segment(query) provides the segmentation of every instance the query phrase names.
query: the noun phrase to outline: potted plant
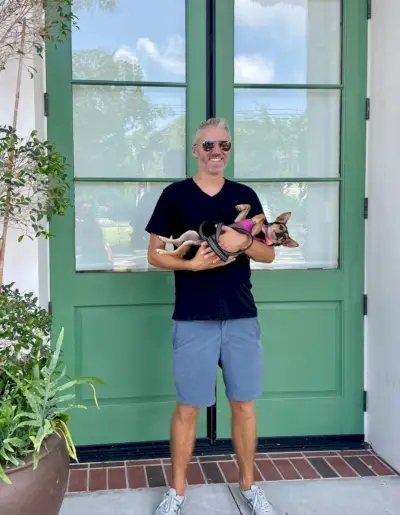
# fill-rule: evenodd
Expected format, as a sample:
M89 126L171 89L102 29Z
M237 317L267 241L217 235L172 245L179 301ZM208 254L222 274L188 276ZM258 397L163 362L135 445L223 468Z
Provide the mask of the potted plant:
M63 329L59 334L56 345L51 347L51 317L45 309L41 308L32 293L22 293L12 285L3 285L0 296L0 512L18 515L58 515L67 487L70 457L77 460L75 447L67 425L70 409L83 408L87 406L71 404L75 396L71 391L77 384L90 384L93 389L95 405L98 406L93 383L101 381L92 377L68 378L60 357L63 338Z
M40 140L35 129L25 138L18 134L17 126L23 66L27 67L32 77L35 72L32 57L36 54L42 56L46 41L60 42L75 18L70 11L71 0L49 0L45 3L49 13L44 17L42 0L5 0L0 5L0 73L11 59L18 59L18 69L12 125L0 125L0 512L15 515L58 515L67 486L69 458L77 459L75 448L67 424L71 408L86 408L72 403L76 384L90 384L94 392L94 401L98 408L93 382L101 382L93 378L69 378L61 360L61 350L64 333L62 329L53 346L52 317L40 306L37 298L31 292L22 292L13 284L3 284L4 268L9 227L17 227L20 231L19 242L26 236L30 238L49 238L53 236L48 229L48 221L53 216L62 216L70 206L67 166L64 158L51 142Z

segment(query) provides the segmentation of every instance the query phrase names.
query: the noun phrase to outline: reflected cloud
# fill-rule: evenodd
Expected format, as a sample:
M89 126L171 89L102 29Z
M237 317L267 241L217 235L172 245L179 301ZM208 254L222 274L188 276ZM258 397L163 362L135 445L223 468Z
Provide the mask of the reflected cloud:
M138 38L134 50L126 45L121 45L114 55L114 61L125 61L134 64L141 64L145 80L147 79L145 61L151 61L162 68L166 71L179 77L180 81L185 79L185 40L178 34L168 38L167 44L160 48L155 42L148 38Z
M243 55L235 56L235 83L269 83L273 82L275 75L274 63L271 61L258 54L252 55Z
M283 30L294 37L302 37L306 34L307 26L307 0L290 0L286 1L266 0L235 0L235 19L237 24L252 27L269 27L280 33Z
M159 49L156 43L148 38L139 38L136 44L137 52L143 51L151 59L167 71L179 76L185 76L185 42L183 38L177 34L168 38L166 47Z

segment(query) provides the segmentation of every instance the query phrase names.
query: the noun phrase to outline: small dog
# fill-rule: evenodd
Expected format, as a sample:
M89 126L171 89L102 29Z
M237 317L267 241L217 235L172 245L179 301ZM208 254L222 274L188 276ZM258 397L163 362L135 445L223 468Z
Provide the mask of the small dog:
M231 227L239 226L252 234L253 238L258 241L261 241L267 245L274 246L283 246L292 248L300 246L297 242L290 237L287 227L287 223L291 216L291 212L286 212L277 217L275 221L270 224L266 223L266 219L264 214L255 215L252 219L246 218L251 208L250 204L240 204L235 206L239 213ZM189 230L176 239L159 236L159 239L165 243L170 243L177 247L175 250L157 249L158 254L168 254L177 256L182 258L188 251L193 244L199 246L203 241L200 237L199 233L194 230ZM264 238L257 237L261 232L264 236Z

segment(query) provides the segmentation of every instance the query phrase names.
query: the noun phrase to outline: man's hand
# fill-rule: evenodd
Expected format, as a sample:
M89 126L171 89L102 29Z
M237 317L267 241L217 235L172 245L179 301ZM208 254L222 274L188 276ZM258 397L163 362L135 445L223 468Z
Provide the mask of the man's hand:
M222 226L222 229L224 232L220 237L218 241L219 245L227 252L237 252L246 249L249 245L251 241L250 237L245 234L239 232L228 226Z
M215 268L227 265L233 262L235 258L230 256L226 262L222 261L213 251L206 242L203 242L200 247L195 256L190 260L186 261L187 265L191 271L201 271Z

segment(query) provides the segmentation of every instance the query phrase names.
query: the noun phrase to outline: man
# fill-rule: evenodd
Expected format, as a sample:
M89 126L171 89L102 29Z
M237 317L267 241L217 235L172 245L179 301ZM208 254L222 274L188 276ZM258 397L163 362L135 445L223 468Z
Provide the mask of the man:
M275 256L274 249L257 240L252 243L248 236L227 227L237 216L235 205L245 203L252 206L249 218L262 212L262 206L255 192L250 187L224 179L224 170L229 160L231 141L228 125L224 119L213 118L203 123L194 136L192 152L199 162L196 176L170 185L163 190L146 229L150 234L148 262L159 268L175 271L175 305L172 328L174 377L177 393L177 402L171 426L172 487L157 509L155 515L181 514L185 498L186 470L191 458L195 439L198 409L215 404L215 387L218 362L221 361L226 391L232 410L232 434L238 462L240 490L253 515L275 514L263 491L253 483L254 460L256 448L256 417L253 401L261 395L263 357L256 306L251 292L250 271L250 260L271 263ZM203 221L227 224L219 240L220 246L230 252L245 251L237 257L224 262L206 245L194 246L183 259L173 255L159 254L156 250L165 246L157 236L178 238L185 231L198 228Z

